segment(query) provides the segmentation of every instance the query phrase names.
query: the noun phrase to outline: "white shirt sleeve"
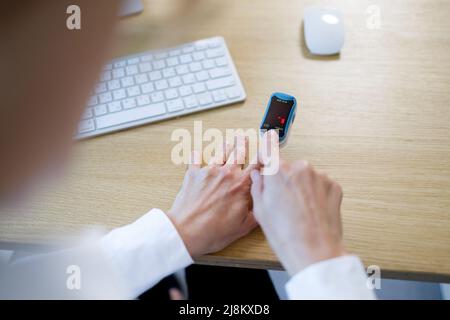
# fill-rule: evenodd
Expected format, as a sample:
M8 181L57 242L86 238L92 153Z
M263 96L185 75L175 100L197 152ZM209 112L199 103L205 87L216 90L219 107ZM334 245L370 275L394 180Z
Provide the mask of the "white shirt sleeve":
M102 237L80 237L68 248L63 245L58 247L53 251L44 252L39 250L34 250L7 255L4 259L0 259L0 299L133 299L164 277L178 270L187 266L193 262L180 236L168 217L161 210L153 209L133 223L113 230Z
M131 291L131 294L136 297L154 285L163 278L193 263L192 259L175 227L165 213L159 209L152 209L152 210L131 224L113 230L101 239L101 247L112 269L116 271L118 276Z
M322 299L376 299L372 289L369 289L367 276L363 265L360 259L356 256L352 256L348 255L322 261L309 266L294 276L286 285L286 290L289 298L295 300Z

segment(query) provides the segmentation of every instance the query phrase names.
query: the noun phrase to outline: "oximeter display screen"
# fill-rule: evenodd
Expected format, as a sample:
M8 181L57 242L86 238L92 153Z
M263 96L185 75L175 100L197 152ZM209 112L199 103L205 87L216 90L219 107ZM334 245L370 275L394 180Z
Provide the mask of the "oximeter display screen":
M261 129L268 130L274 129L279 131L278 132L280 139L284 138L285 132L286 127L289 115L293 106L294 102L293 100L284 100L273 96L263 124Z

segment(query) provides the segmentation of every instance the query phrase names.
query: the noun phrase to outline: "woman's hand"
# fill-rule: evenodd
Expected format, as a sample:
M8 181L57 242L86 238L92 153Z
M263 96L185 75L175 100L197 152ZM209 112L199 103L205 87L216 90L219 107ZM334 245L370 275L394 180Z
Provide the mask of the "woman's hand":
M202 255L219 251L236 240L249 233L257 224L251 210L251 199L250 192L251 180L249 174L255 166L250 166L243 170L246 156L246 143L238 143L236 147L226 146L222 158L213 158L207 166L201 167L201 154L193 152L191 163L188 168L181 188L168 214L178 231L192 257L198 257Z
M258 170L252 171L251 176L253 182L251 190L253 199L255 216L262 228L270 244L288 273L292 276L309 265L322 260L340 256L346 254L343 243L340 210L342 198L342 189L337 183L323 174L319 173L305 161L299 161L291 163L280 161L280 167L276 175L260 175Z

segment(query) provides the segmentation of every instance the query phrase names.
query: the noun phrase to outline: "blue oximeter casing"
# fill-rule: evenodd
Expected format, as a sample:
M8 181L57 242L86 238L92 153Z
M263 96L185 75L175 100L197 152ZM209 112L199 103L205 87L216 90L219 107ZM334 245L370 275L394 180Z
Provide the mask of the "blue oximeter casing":
M287 141L289 134L290 130L289 130L295 118L296 112L297 103L295 97L284 93L276 92L271 95L263 118L260 127L261 134L265 131L273 129L278 131L279 136L279 140L280 146L284 145Z

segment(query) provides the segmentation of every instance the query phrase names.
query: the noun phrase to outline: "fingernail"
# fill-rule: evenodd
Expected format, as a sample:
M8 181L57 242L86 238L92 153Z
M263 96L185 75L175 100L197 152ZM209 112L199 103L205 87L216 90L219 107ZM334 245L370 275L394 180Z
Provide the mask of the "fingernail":
M274 130L270 130L271 134L270 132L271 138L275 141L278 137L278 132Z

